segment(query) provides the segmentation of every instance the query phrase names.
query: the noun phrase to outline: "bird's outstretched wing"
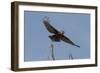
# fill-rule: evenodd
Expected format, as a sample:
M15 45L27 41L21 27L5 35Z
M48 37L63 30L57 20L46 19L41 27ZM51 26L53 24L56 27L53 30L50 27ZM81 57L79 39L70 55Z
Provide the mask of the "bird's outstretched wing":
M59 33L58 29L57 31L53 26L52 27L48 21L43 21L44 24L47 29L50 33L54 33L55 34Z
M61 35L61 40L74 46L79 47L81 47L77 45L70 40L70 39L63 35Z

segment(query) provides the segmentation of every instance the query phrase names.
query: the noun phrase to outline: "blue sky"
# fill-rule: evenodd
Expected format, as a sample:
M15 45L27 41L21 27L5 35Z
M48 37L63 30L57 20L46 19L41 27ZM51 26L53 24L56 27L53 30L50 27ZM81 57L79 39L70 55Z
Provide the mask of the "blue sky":
M49 46L50 46L51 42L51 41L48 36L53 34L48 32L43 23L43 19L45 16L49 17L51 25L60 31L63 30L65 31L65 36L69 37L74 43L80 46L80 48L78 48L69 44L66 43L62 41L61 42L57 42L53 43L54 45L54 52L56 60L61 60L65 59L68 60L69 58L69 54L72 54L74 59L85 59L90 58L90 16L89 14L77 13L69 13L53 12L48 12L28 11L24 11L24 41L25 41L24 44L24 61L42 61L49 60L53 59L51 57L51 50Z

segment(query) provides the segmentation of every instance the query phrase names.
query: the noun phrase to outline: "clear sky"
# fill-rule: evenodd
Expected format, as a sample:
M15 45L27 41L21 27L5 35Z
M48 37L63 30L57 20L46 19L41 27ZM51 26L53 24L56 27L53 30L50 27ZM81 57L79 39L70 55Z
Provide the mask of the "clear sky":
M24 14L24 35L25 33L24 38L25 42L24 43L24 61L42 61L49 60L53 59L51 57L51 51L50 47L51 41L48 36L53 34L48 32L43 23L43 19L45 16L49 17L51 25L56 28L56 29L60 31L63 30L64 30L65 34L64 35L68 37L76 44L80 46L80 48L73 46L62 41L61 42L57 42L53 43L54 45L54 53L56 60L63 60L63 59L67 60L69 59L69 55L72 54L73 58L76 59L85 59L90 58L90 16L89 14L77 13L68 13L52 12L46 12L30 11L25 11Z

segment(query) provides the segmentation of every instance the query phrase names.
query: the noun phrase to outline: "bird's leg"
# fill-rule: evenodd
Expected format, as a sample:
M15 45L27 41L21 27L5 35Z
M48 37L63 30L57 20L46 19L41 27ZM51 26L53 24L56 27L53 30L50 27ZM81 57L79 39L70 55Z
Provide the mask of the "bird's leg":
M55 60L54 51L54 46L52 42L50 46L51 48L51 54L52 60Z

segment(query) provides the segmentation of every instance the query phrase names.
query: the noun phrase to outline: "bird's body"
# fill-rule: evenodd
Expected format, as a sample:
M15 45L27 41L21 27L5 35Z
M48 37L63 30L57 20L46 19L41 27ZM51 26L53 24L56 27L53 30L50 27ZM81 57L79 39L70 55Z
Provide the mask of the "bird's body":
M52 41L59 42L62 40L60 39L62 34L53 34L55 35L50 35L49 37Z
M49 19L45 19L44 21L43 19L43 22L47 30L51 33L53 34L49 36L50 39L55 42L60 42L61 40L74 46L79 47L81 47L77 45L72 42L69 38L64 35L64 31L60 32L57 30L52 26L51 25L48 20Z

